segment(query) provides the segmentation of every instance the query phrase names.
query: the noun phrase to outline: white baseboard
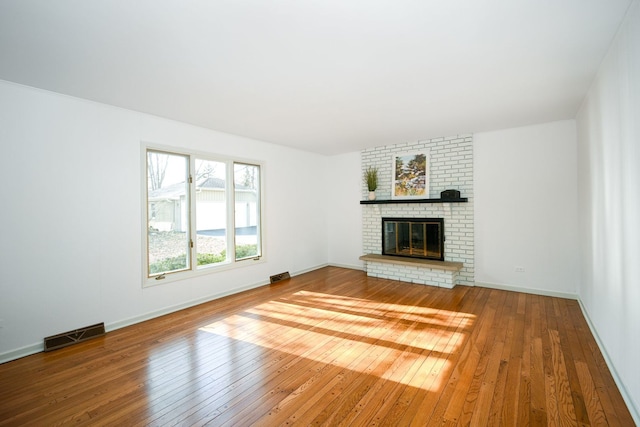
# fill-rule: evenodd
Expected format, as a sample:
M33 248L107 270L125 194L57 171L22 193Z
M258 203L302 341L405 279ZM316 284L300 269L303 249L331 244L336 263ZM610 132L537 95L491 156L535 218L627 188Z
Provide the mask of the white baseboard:
M105 323L105 331L109 332L168 314L204 303L227 296L262 286L268 285L270 281L261 281L256 283L248 285L228 291L214 294L161 309L113 322ZM44 342L36 343L0 354L0 364L45 351L44 350ZM292 276L303 274L309 272L328 266L328 264L323 264L317 266L295 272Z
M590 318L588 312L579 297L578 302L584 317L586 320L590 330L602 354L616 384L627 406L636 425L640 426L640 410L636 407L621 378L618 374L612 361L608 354L604 345L598 334L596 329Z
M510 291L526 293L537 295L557 297L561 298L577 300L578 296L577 294L560 292L541 289L531 288L502 284L497 284L484 282L480 282L476 281L474 286Z
M105 330L108 332L132 325L178 311L234 294L269 284L268 280L260 282L234 289L233 291L228 291L210 295L154 311L122 320L105 324Z
M217 299L230 295L252 289L269 284L268 280L256 283L239 288L230 291L214 294L168 307L125 319L105 324L105 331L108 332L136 324L148 320ZM44 342L32 344L15 350L0 354L0 364L44 351Z
M136 324L148 320L201 304L231 295L263 286L268 285L270 281L262 281L234 289L230 291L214 294L172 306L120 321L114 322L104 326L107 332ZM306 269L297 271L291 274L292 277L303 274L328 266L328 264L323 264Z
M292 277L307 273L313 271L323 268L328 266L329 264L324 263L319 265L318 265L305 269L292 272L291 275Z
M346 264L330 263L329 266L343 268L357 270L361 271L365 271L365 269L364 265L350 265Z
M0 354L0 364L8 362L24 357L39 353L44 351L44 339L42 342L34 344L29 345L18 349L13 350Z

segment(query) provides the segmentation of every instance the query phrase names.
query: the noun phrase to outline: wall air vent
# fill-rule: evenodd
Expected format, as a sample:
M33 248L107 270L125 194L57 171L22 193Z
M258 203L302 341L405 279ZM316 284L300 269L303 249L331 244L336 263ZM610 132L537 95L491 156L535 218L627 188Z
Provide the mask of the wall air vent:
M45 352L54 350L65 347L88 340L95 337L104 335L105 333L104 323L100 323L71 331L44 338L44 348Z
M290 276L289 272L285 272L271 276L270 277L270 283L273 284L290 278Z

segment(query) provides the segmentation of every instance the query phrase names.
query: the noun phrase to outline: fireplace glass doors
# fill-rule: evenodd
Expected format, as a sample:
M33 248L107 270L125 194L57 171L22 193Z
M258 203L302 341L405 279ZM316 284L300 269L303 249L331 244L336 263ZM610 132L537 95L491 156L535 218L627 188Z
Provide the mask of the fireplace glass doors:
M382 218L382 254L427 259L439 260L444 261L444 220L441 218Z

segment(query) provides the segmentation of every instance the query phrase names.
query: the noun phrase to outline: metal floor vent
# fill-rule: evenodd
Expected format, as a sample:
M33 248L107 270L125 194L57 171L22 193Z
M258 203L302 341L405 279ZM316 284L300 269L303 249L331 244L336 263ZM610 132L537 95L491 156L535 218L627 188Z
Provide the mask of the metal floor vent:
M290 276L289 272L285 272L271 276L270 277L270 283L273 284L283 280L289 279L291 277Z
M104 323L100 323L71 331L44 338L44 348L45 352L65 347L88 340L95 337L104 335L105 333Z

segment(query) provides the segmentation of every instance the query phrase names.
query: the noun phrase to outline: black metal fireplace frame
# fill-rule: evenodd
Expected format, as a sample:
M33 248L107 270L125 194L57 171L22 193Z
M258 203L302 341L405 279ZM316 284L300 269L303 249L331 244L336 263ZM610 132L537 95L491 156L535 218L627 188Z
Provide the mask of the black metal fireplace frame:
M441 261L445 261L444 254L445 231L444 226L444 218L409 218L387 217L383 217L381 220L381 246L382 254L392 256L407 258L436 260ZM385 249L385 222L408 222L423 223L434 222L439 224L440 233L439 240L441 251L440 257L406 255L397 253L387 253Z

